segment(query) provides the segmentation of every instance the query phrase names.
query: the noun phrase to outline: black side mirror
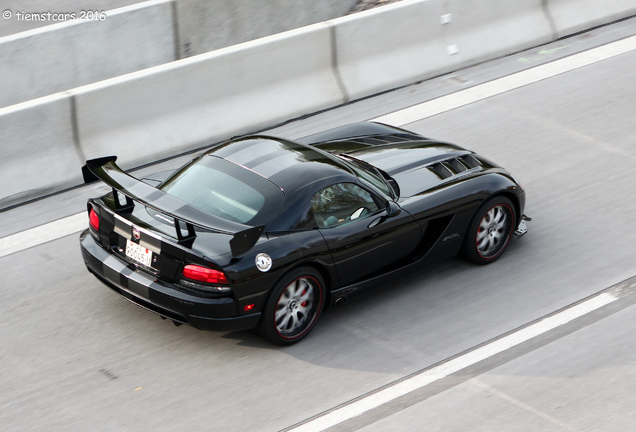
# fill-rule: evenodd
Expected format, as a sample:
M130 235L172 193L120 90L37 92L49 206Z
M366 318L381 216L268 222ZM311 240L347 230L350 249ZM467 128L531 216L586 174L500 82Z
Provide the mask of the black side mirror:
M401 212L401 207L396 203L392 201L388 201L386 208L387 217L391 218L392 217L399 215Z

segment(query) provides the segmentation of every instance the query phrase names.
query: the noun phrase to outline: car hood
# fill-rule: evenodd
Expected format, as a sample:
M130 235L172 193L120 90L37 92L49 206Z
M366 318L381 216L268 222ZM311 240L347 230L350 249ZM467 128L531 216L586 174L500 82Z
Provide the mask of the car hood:
M347 154L364 161L384 171L397 181L400 187L400 196L408 197L439 185L443 180L427 167L438 162L473 153L456 145L442 142L426 140L428 141L402 142L378 145L369 145L358 142L343 141L338 143L332 142L327 144L324 149L337 154Z
M452 144L432 141L426 141L422 142L405 142L371 147L342 152L369 163L383 170L393 177L407 171L426 166L438 161L465 154L470 152L460 147Z

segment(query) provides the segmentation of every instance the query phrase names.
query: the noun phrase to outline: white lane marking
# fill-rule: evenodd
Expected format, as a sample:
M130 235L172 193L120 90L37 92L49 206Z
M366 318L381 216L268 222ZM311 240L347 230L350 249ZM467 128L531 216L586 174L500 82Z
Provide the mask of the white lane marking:
M636 35L628 38L595 48L507 76L435 99L378 117L371 120L396 126L401 126L461 107L485 99L561 74L635 50L636 46Z
M289 432L319 432L346 421L441 379L520 344L613 302L619 298L611 293L605 292L587 300L521 329L442 364L411 377L345 406L338 408L299 426L289 430Z
M88 217L87 213L83 212L70 216L30 229L14 234L8 236L0 239L0 258L13 253L17 252L51 241L58 239L71 234L76 233L88 227Z
M636 36L618 41L558 60L507 76L473 87L379 117L372 120L397 126L401 126L494 96L551 77L625 53L636 49ZM81 213L0 239L0 258L5 256L82 230L86 224L78 222L84 213Z
M346 421L441 379L531 339L602 307L618 299L619 298L609 293L605 292L544 319L449 361L356 401L348 405L344 406L290 430L290 432L319 432Z

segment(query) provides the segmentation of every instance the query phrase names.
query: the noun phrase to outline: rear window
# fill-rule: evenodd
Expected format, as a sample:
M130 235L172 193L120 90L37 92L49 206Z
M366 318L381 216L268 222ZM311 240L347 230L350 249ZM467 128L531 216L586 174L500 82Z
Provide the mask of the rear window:
M284 195L281 189L273 183L265 178L246 168L216 156L204 155L178 171L158 188L163 191L180 199L185 202L206 212L227 220L253 226L264 225L269 226L277 216L284 201Z

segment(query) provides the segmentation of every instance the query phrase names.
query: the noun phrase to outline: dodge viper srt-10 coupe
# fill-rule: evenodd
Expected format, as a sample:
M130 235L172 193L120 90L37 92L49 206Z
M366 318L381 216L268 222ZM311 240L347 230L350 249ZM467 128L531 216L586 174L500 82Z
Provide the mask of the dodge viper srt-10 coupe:
M127 174L115 164L116 156L89 160L82 169L86 183L99 179L112 188L112 192L87 202L89 228L80 235L81 249L87 269L109 287L132 302L178 324L186 323L199 329L228 331L254 329L265 339L283 346L297 342L310 332L327 305L337 305L373 286L391 284L396 274L410 268L422 268L460 253L474 263L489 264L502 256L513 236L526 233L525 191L509 172L479 155L453 144L432 140L398 128L376 123L358 123L334 129L294 141L261 135L239 137L215 145L179 169L138 179Z

